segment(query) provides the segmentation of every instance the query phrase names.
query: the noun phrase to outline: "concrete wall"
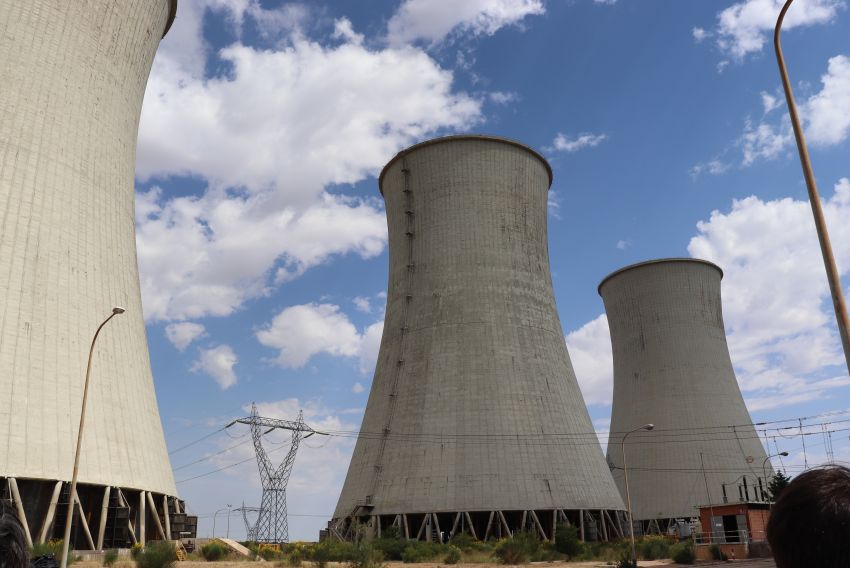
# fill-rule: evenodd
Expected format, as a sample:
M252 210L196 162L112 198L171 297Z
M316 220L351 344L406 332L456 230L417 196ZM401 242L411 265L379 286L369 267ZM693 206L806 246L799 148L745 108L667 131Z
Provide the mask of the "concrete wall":
M0 0L0 277L0 477L70 480L88 350L94 331L115 305L124 306L128 312L113 319L101 333L94 358L87 419L80 466L80 482L143 489L172 495L176 493L157 407L143 322L134 235L134 164L140 109L154 54L172 15L175 0Z
M615 467L614 478L625 497L621 443L623 433L651 422L656 430L631 434L625 441L634 519L697 517L696 505L722 502L722 483L730 483L730 499L737 499L737 484L746 475L751 489L757 477L763 477L762 464L766 456L741 395L728 352L722 316L720 290L722 271L709 262L687 259L668 259L635 265L614 273L599 285L609 321L614 360L614 390L608 459ZM703 457L707 489L699 456Z
M551 172L543 159L527 148L497 138L463 136L440 139L405 150L386 166L381 178L388 219L390 255L389 282L385 325L377 366L364 419L335 516L346 518L357 504L372 503L374 514L456 511L551 509L623 509L589 417L568 356L553 296L547 245L547 196Z

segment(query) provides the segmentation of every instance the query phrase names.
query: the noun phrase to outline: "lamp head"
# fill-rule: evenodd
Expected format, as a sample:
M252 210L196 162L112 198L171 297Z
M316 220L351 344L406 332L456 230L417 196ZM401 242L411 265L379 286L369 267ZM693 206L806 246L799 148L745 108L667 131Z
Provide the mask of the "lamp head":
M654 424L650 423L645 425L641 428L647 431L652 431L654 428Z
M786 451L784 451L779 453L780 456L787 457L789 456L789 453Z
M124 308L120 306L117 306L113 308L112 313L118 315L118 314L122 314L126 311L125 308Z

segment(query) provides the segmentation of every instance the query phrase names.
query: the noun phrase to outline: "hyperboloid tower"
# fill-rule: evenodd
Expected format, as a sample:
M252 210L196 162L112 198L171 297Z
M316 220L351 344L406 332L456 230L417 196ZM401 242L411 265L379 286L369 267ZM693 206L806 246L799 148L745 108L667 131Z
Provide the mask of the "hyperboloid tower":
M698 517L697 506L743 500L762 501L765 485L763 465L766 455L747 410L732 367L723 324L720 289L722 272L718 266L703 260L674 258L650 261L623 268L606 277L598 287L607 313L613 350L614 388L608 455L621 494L625 497L622 452L625 448L634 520L653 521L648 528L663 529L669 520ZM633 432L622 442L625 434L651 422L655 430Z
M172 538L172 532L192 532L183 522L155 398L142 313L134 231L134 169L138 124L146 83L156 49L175 16L176 0L0 0L0 283L0 497L13 503L23 516L30 541L44 541L63 536L89 346L98 324L118 305L127 309L101 332L94 354L80 466L78 493L82 515L76 514L72 532L73 544L78 549L119 547L147 539Z
M377 365L362 426L330 530L336 538L350 538L353 518L367 525L374 536L394 525L408 538L434 539L463 531L482 539L504 536L523 528L552 539L554 524L565 519L581 528L586 539L602 539L620 534L617 511L624 509L595 434L569 359L553 295L547 245L547 201L552 169L538 153L515 141L472 135L441 138L421 143L399 153L381 172L380 183L388 217L390 265L386 317Z

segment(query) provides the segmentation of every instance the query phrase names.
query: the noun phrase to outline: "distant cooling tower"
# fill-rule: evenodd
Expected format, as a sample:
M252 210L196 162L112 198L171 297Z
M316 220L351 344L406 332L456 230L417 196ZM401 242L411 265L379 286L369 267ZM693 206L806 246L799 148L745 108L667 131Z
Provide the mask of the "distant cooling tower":
M394 525L407 537L431 539L463 531L485 540L525 528L551 539L555 522L567 520L580 527L588 540L622 534L617 512L624 508L595 435L568 356L552 290L547 243L547 195L552 173L542 156L517 142L485 136L455 136L423 142L400 153L381 172L380 185L388 216L390 269L386 317L378 362L361 430L330 531L337 537L346 539L352 518L369 525L374 535Z
M76 515L72 535L77 549L118 547L153 538L172 538L172 531L184 531L154 391L142 313L134 234L134 166L140 109L155 51L175 16L176 0L0 0L0 283L0 498L13 502L25 522L29 539L38 542L63 537L88 351L95 330L117 304L127 311L110 322L100 335L94 355L78 487L81 515Z
M656 428L651 432L639 431L627 436L625 445L634 520L656 520L656 527L671 519L698 517L697 506L738 500L762 501L764 485L763 463L766 456L741 395L728 352L722 315L720 289L722 270L710 262L690 259L664 259L628 266L606 277L599 286L609 322L614 362L614 392L608 458L621 494L625 497L621 441L625 433L651 422Z

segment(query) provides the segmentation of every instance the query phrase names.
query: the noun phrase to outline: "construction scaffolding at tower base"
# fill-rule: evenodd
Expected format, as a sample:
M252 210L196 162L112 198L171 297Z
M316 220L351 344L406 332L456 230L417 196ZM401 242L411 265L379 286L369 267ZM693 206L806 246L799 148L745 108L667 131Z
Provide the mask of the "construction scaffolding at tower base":
M519 532L528 532L534 534L542 540L554 542L557 526L561 524L578 527L580 540L605 542L628 537L628 517L623 511L605 510L566 510L562 509L469 511L371 515L362 507L349 518L332 521L328 525L327 536L338 540L351 541L357 538L381 538L383 532L392 527L403 539L439 542L447 542L456 535L465 533L477 540L487 541L508 538Z

